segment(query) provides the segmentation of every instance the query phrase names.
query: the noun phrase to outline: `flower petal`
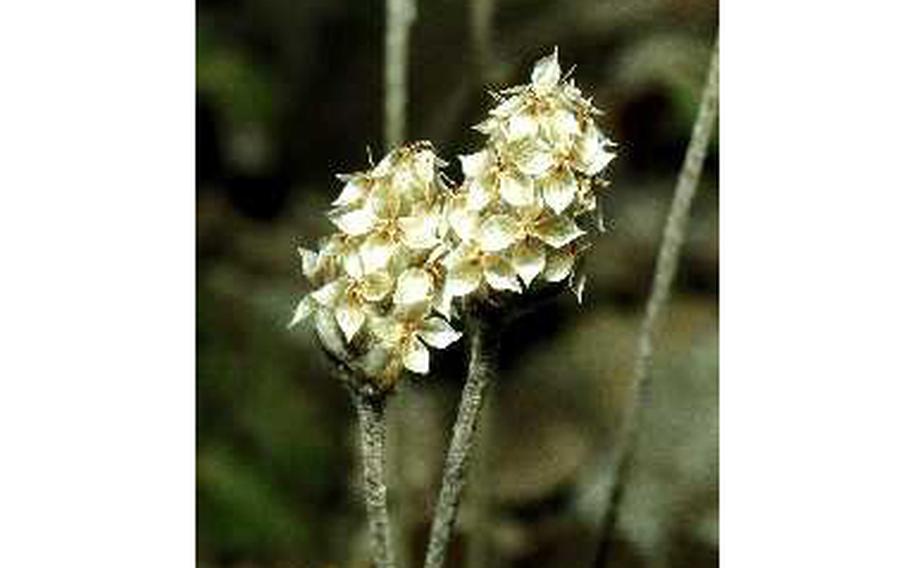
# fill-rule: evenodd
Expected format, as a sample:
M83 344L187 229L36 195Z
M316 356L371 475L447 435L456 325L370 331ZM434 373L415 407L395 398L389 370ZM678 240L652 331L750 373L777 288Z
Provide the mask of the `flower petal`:
M511 141L533 136L537 136L539 125L535 117L528 112L521 112L510 117L506 123L505 128L505 136L507 140Z
M370 171L370 175L375 179L384 177L391 173L393 167L398 160L400 150L394 150L394 151L387 153L374 168Z
M565 279L572 271L575 260L575 255L568 250L556 249L547 251L546 256L546 264L543 274L543 278L549 282L559 282Z
M383 233L376 233L369 236L362 244L359 251L364 271L368 273L386 269L390 259L395 252L396 244Z
M391 277L385 271L379 271L367 275L360 283L360 290L363 298L370 302L378 302L385 298L392 290L394 283Z
M429 370L429 350L420 342L416 336L412 336L407 342L404 347L402 355L402 361L405 367L413 372L420 374L426 374Z
M369 188L369 179L361 175L356 175L348 179L340 194L332 203L333 206L344 206L351 205L360 201L367 196Z
M489 217L481 223L478 234L478 241L481 249L487 252L494 252L503 250L507 248L523 235L519 224L514 218L506 214L497 214Z
M512 265L503 258L495 255L488 255L484 260L483 267L485 279L490 286L497 290L510 290L519 293L522 291L516 272Z
M375 217L382 219L392 219L396 217L400 209L400 198L395 186L390 183L383 183L374 188L367 200L370 210Z
M528 239L515 245L511 252L511 261L519 277L526 287L530 286L536 276L537 276L544 270L546 263L546 254L543 246L538 242L531 239Z
M341 255L342 266L347 275L354 279L358 279L362 277L364 273L364 266L358 251L352 247L345 250Z
M525 98L519 95L515 95L510 97L490 111L489 114L495 117L506 118L520 111L526 106L527 102Z
M424 250L432 248L439 242L436 234L436 230L439 225L439 220L437 214L427 212L413 216L403 217L398 220L398 225L402 232L402 239L406 246L413 250Z
M345 359L348 355L344 337L334 317L333 310L325 309L319 309L314 313L315 328L317 335L323 347L335 356L341 359Z
M617 155L611 152L607 152L604 147L606 140L596 127L589 127L586 130L577 147L574 164L575 168L588 176L594 176L604 169Z
M291 328L300 323L306 320L311 316L317 305L310 295L306 295L299 302L295 310L292 318L287 327Z
M555 47L553 53L537 61L532 72L531 78L532 82L532 89L539 95L544 95L550 92L555 88L559 81L561 73L560 67L558 61L558 49Z
M571 205L575 198L578 189L578 185L575 177L572 172L564 168L560 168L541 181L544 202L558 215Z
M391 177L391 185L398 196L406 196L418 193L426 184L422 183L410 167L405 167L400 165L395 168Z
M579 229L573 220L563 215L557 216L552 216L545 220L537 223L534 228L533 234L541 239L549 245L555 248L561 248L586 233Z
M452 292L452 285L448 279L444 283L442 289L435 299L433 307L440 314L447 319L451 319L452 315L452 304L455 296Z
M393 300L396 305L408 306L432 300L434 289L432 276L425 270L418 268L409 268L402 273L398 278Z
M339 279L326 284L312 293L311 296L321 305L327 307L333 307L338 301L344 290L347 283L344 279Z
M471 128L479 132L488 136L495 132L499 124L499 119L495 118L489 118Z
M493 186L495 179L493 175L484 175L480 177L471 179L466 185L468 190L467 199L467 206L470 210L479 211L483 209L493 198L495 194L495 190Z
M459 155L463 173L466 178L471 178L480 176L486 169L490 161L490 153L486 150L482 150L478 152L466 155Z
M460 338L461 333L453 329L443 318L433 317L424 320L417 332L418 336L428 345L437 349L443 349Z
M329 214L330 221L338 227L343 232L348 235L357 236L365 234L371 230L376 222L376 216L367 208L360 208L348 211L336 211Z
M413 155L412 160L412 165L415 177L418 181L424 184L428 184L433 181L435 174L435 164L436 158L434 154L431 150L422 150Z
M539 177L546 173L554 164L554 160L552 154L547 147L527 141L527 143L517 145L514 150L512 157L514 162L520 171L526 175L534 177Z
M482 276L481 264L476 264L467 264L454 267L448 274L446 285L449 293L454 297L460 297L474 292L480 284Z
M317 271L319 257L318 253L302 247L298 247L298 252L301 258L302 272L311 282Z
M449 224L459 238L465 242L469 242L473 240L477 233L479 222L479 217L477 213L469 208L467 201L467 196L462 194L457 196L451 201L447 217Z
M550 113L545 120L545 125L544 129L551 142L565 148L569 147L575 138L581 134L580 126L574 113L564 108L558 108Z
M335 308L334 313L336 321L341 329L347 342L350 342L363 325L366 319L366 315L361 306L354 302L350 301L343 301Z
M507 172L500 175L500 194L507 203L515 207L524 207L530 205L534 200L535 195L533 182L525 176L518 173Z
M380 343L388 347L391 347L399 344L405 331L404 325L395 318L387 316L377 316L369 319L370 332L378 339Z

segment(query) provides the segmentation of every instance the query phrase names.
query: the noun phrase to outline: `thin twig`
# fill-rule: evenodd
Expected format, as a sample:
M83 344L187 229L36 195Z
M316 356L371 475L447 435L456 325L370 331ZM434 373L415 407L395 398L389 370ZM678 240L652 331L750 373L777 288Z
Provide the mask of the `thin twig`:
M352 395L357 412L360 434L363 463L363 483L367 512L371 552L376 568L394 568L395 564L393 547L391 542L390 525L387 501L387 489L384 477L384 451L386 433L385 420L385 412L386 400L385 395L369 396L364 392L352 389Z
M404 141L406 129L408 50L408 42L410 27L416 17L416 8L414 0L386 0L385 66L384 123L384 138L387 152Z
M475 318L471 320L470 337L470 358L467 378L462 393L460 404L447 455L440 489L436 503L430 539L424 564L425 568L441 568L444 563L454 524L462 491L466 481L470 455L474 444L478 417L483 404L483 394L492 376L496 346L492 329L481 320Z
M636 440L638 417L649 380L652 361L655 325L667 301L678 265L680 250L685 238L689 212L696 191L717 115L718 95L718 45L715 41L709 69L698 112L682 169L677 182L671 207L666 222L651 289L639 335L638 346L629 398L631 404L616 446L616 474L609 490L599 546L594 566L599 568L605 565L611 549L616 520L627 482L628 471Z
M492 26L495 7L495 0L471 0L469 4L470 16L470 35L474 61L478 71L478 75L484 85L494 81L494 61L492 41Z

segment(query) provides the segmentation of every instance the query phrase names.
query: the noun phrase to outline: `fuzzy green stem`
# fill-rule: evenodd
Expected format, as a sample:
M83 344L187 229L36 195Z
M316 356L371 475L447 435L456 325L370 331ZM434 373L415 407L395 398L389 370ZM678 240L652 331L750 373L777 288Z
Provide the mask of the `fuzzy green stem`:
M628 472L636 440L638 418L650 377L656 323L667 302L678 264L681 247L685 239L690 208L697 189L698 183L717 116L718 98L718 45L715 41L706 82L703 90L699 109L683 165L675 189L673 201L666 221L649 297L639 335L637 351L629 398L631 403L615 451L616 472L609 490L599 546L594 566L600 568L606 564L612 545L613 533L628 477Z
M366 505L371 554L376 568L394 568L395 562L391 540L389 514L387 503L387 489L384 477L384 461L386 429L385 424L385 414L386 400L384 395L370 397L363 392L353 391L353 397L358 417L363 465L363 483Z
M470 355L469 366L447 455L440 489L436 504L428 548L424 564L425 568L441 568L444 564L468 470L471 453L474 446L478 420L484 399L484 393L493 375L495 344L492 330L480 320L474 318L470 331Z

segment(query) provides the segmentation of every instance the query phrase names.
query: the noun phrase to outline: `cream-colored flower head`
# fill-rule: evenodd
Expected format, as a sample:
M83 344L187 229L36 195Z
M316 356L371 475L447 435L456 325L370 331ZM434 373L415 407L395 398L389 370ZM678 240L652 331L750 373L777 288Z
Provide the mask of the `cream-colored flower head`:
M450 192L439 172L441 162L428 142L418 142L394 150L368 171L338 176L345 184L327 217L340 231L322 240L317 251L299 249L303 273L314 289L299 302L290 325L312 319L321 342L326 349L383 389L393 387L404 368L416 373L427 373L429 369L429 347L443 349L460 337L443 316L449 313L442 292L445 270L439 260L446 250L442 235L442 214Z
M448 271L443 294L458 297L494 291L508 291L520 294L538 282L561 282L571 278L579 298L584 280L577 272L578 256L586 245L586 231L581 228L587 217L596 218L598 212L595 188L606 184L602 177L605 169L615 156L613 143L597 127L594 118L601 113L562 72L555 51L535 64L529 84L506 89L494 95L498 103L476 129L487 135L487 144L480 151L460 157L465 181L445 209L451 252L443 259Z
M465 180L457 192L451 193L438 169L443 164L427 141L396 148L369 170L338 177L345 183L328 216L339 231L322 240L316 251L299 248L303 273L314 289L299 302L290 325L311 319L324 347L382 390L394 386L404 369L424 375L430 369L430 348L444 349L461 336L449 324L454 299L485 298L491 293L523 293L542 283L572 282L580 301L584 280L578 273L578 262L589 235L584 226L602 227L602 223L590 222L597 211L596 187L607 185L601 176L615 154L609 150L615 146L598 128L593 118L601 114L561 72L556 51L535 63L530 83L496 93L497 105L477 129L488 136L483 150L460 157Z

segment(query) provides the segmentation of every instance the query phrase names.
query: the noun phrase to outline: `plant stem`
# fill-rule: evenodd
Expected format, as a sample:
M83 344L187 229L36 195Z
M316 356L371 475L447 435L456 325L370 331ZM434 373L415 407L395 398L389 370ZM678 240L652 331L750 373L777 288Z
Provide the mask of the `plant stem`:
M363 484L366 504L371 552L376 568L394 568L395 563L391 540L389 514L387 503L387 489L384 478L385 414L386 400L385 395L369 396L361 391L353 390L353 397L358 416L363 464Z
M474 444L478 418L483 404L484 392L492 377L495 351L495 343L492 330L480 319L472 318L470 332L470 355L469 366L447 455L440 489L435 508L429 543L425 560L424 568L441 568L444 563L454 524L462 491L466 481L470 455Z
M703 90L699 109L683 165L675 189L673 201L666 221L649 297L639 335L632 383L629 398L631 402L616 448L616 473L609 491L598 550L594 565L598 568L605 565L610 551L618 512L627 482L629 467L636 439L638 417L650 376L653 351L653 341L656 323L667 302L679 261L680 250L685 238L689 212L696 191L717 115L718 97L718 46L715 40L706 82Z
M495 4L495 0L471 0L469 4L470 18L470 33L471 43L475 65L478 70L478 75L483 84L489 84L493 78L493 69L492 26Z
M416 8L414 0L386 0L386 9L384 103L385 118L384 123L384 139L387 151L401 144L404 140L406 125L408 50L408 42L410 27L416 17Z
M492 483L491 478L493 474L492 451L494 417L492 413L495 407L495 391L489 391L486 396L485 406L481 411L482 423L478 424L478 429L475 453L476 464L470 475L470 486L466 497L472 506L475 516L466 546L465 561L465 568L482 568L490 565L490 540L489 525L493 521L492 500Z

